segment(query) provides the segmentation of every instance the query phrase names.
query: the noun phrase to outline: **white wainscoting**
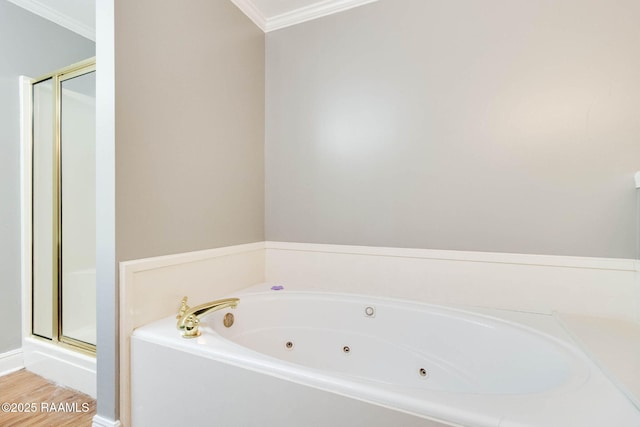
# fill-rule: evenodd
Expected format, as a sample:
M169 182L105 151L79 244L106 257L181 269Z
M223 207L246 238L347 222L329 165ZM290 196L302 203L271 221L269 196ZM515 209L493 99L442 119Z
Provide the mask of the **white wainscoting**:
M0 376L3 376L24 368L23 356L22 349L17 349L0 354Z
M633 260L516 254L371 247L274 242L266 242L266 281L284 284L287 289L306 289L356 293L421 301L430 303L504 309L548 314L558 312L617 318L639 321L640 307L637 276L637 262Z
M265 267L264 242L254 243L174 255L151 258L120 263L120 329L119 333L120 351L120 420L124 426L130 426L130 337L135 328L161 318L177 313L183 296L188 296L191 307L265 281L264 275Z

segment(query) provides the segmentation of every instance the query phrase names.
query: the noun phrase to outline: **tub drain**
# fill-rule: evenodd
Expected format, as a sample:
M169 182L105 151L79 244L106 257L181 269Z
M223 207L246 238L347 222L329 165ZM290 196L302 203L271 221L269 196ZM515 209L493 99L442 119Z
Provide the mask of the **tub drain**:
M345 346L343 347L343 351L345 354L349 354L350 352L351 351L349 346Z
M427 377L428 375L428 373L424 368L420 368L419 370L419 374L424 377Z
M287 341L285 344L286 349L291 350L294 346L293 342L291 341Z

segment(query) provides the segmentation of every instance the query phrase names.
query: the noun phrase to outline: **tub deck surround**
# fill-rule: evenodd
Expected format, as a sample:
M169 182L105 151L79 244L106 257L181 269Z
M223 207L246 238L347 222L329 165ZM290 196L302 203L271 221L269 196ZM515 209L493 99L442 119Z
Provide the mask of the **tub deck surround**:
M620 320L577 315L563 314L557 313L556 316L569 333L580 346L618 386L636 406L640 411L640 323Z
M309 290L369 295L453 306L473 307L477 311L499 309L546 314L557 312L636 321L640 321L640 298L637 265L634 260L436 250L274 242L269 241L125 262L120 265L120 404L122 425L129 426L130 337L134 329L176 312L181 298L187 295L192 306L227 296L253 285L268 282L274 285L285 285L284 291Z
M240 299L233 326L223 327L225 311L212 313L201 320L202 336L191 340L183 339L176 329L174 315L136 330L133 337L133 362L144 366L133 371L133 421L145 426L157 419L178 417L185 405L216 406L216 416L248 426L254 414L242 419L247 406L266 411L264 421L290 422L291 427L305 419L282 419L262 402L244 398L243 390L260 386L288 389L296 394L280 396L274 405L299 406L302 412L313 407L313 402L298 397L322 392L323 399L344 399L345 417L357 419L359 409L349 406L354 402L365 402L370 406L384 408L385 422L394 422L394 413L410 425L461 425L479 427L599 427L606 425L637 427L640 423L640 413L603 373L576 346L552 316L493 310L464 310L369 297L288 290L272 291L270 282L236 294ZM156 402L158 397L145 396L151 386L190 387L178 384L193 374L207 376L209 371L216 373L206 391L191 393L189 402ZM366 307L375 308L375 318L366 314ZM152 361L146 358L149 353L163 355ZM243 402L241 408L233 408L233 401ZM205 422L192 413L192 422ZM199 366L198 370L190 373L188 366ZM179 395L170 394L170 399L180 399Z
M119 333L120 401L120 420L125 427L130 426L129 412L130 400L130 337L135 328L171 314L175 317L182 297L188 295L190 304L195 305L216 299L221 295L230 293L264 281L264 242L246 244L124 262L120 263L120 291L119 295L120 311Z
M411 427L464 427L458 425L420 418L355 399L347 399L335 393L240 367L152 342L134 336L132 340L133 360L140 366L133 372L132 383L135 409L132 414L132 426L231 426L254 427L276 426L281 427L325 427L329 426L370 427L394 426ZM168 371L179 372L179 375L170 375ZM163 371L157 371L158 367L168 367ZM185 396L191 396L185 405Z

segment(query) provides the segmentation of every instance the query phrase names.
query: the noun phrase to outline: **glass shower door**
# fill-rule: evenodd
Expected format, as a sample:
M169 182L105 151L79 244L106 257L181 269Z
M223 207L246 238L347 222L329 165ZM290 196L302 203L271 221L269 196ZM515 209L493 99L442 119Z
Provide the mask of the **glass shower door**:
M32 192L32 335L58 343L95 353L96 333L96 287L95 264L96 260L95 133L95 61L90 59L32 82L33 129L32 148L33 159Z
M77 343L96 344L95 284L96 280L95 269L96 255L95 162L95 71L87 73L66 75L60 83L60 105L61 156L60 160L61 212L61 332L62 340L73 340Z

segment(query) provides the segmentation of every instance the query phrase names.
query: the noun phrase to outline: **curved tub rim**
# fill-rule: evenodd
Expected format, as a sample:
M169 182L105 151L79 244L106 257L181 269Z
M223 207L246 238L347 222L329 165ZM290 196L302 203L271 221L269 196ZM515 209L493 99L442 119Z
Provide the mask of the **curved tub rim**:
M496 323L505 325L532 335L559 347L566 353L568 358L580 360L581 364L570 364L569 369L569 377L567 381L555 387L543 391L515 393L482 393L486 396L536 396L563 393L580 388L590 377L590 360L576 344L570 341L570 336L566 333L566 340L525 324L512 320L473 311L473 307L452 306L361 294L319 291L315 290L292 290L290 291L255 291L234 293L228 296L240 298L240 308L243 297L275 297L287 295L291 297L304 297L315 298L320 297L327 300L338 297L353 300L373 301L438 310L448 313L458 313L470 317L478 317ZM328 371L288 361L247 347L219 334L215 328L209 325L204 321L201 325L202 335L198 341L206 340L209 336L226 344L226 351L237 350L248 355L252 354L259 360L272 363L259 363L255 366L268 366L272 369L285 372L296 372L303 377L307 377L303 371L310 371L316 375L311 375L315 380L325 376L328 382L338 378L348 381L369 384L378 384L388 388L399 388L398 386L381 381L354 376L349 376L338 372ZM456 395L473 395L478 393L458 391L437 390L437 393ZM545 316L555 322L554 316L537 313L526 313L528 314ZM247 363L253 365L248 359L243 358L245 364L235 366L248 367ZM516 311L500 310L505 312L522 313ZM233 361L233 358L225 358L226 361ZM291 380L290 376L286 375L282 377ZM279 367L287 367L287 369L276 369ZM226 354L216 352L220 356ZM183 341L193 341L179 338Z

